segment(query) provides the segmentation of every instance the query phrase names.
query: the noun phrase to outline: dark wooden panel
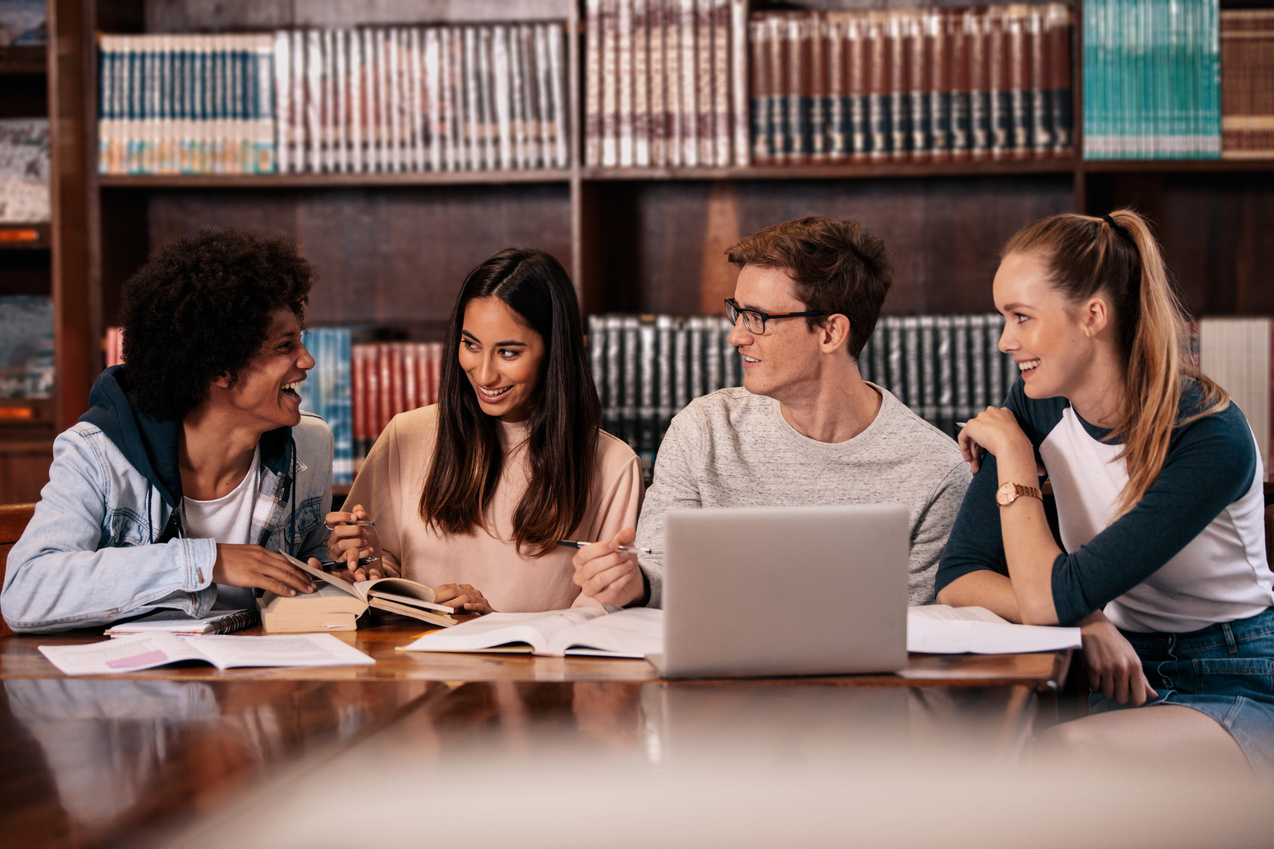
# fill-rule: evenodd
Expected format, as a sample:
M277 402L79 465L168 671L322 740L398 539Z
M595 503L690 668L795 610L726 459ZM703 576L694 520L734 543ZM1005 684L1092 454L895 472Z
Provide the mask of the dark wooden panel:
M1149 217L1161 242L1170 272L1174 274L1189 309L1198 316L1221 315L1274 315L1274 287L1269 280L1274 259L1274 171L1196 173L1176 170L1165 172L1102 173L1089 175L1089 208L1094 214L1129 205Z
M0 442L0 504L7 504L33 502L39 499L40 491L49 480L49 469L52 459L52 442L12 442Z
M296 238L318 272L307 319L314 324L401 326L436 325L449 315L461 281L474 266L497 251L510 246L530 246L545 249L570 266L569 188L565 183L544 185L417 187L394 189L285 190L261 192L246 190L170 190L148 194L149 245L155 249L177 235L197 232L200 228L232 226ZM105 282L107 292L120 286L123 276Z
M884 307L888 313L953 313L991 310L990 285L1002 243L1019 228L1041 217L1069 210L1073 203L1071 175L1029 174L1017 176L835 181L643 182L592 187L591 220L584 221L584 239L598 244L590 250L589 301L597 310L688 313L714 311L723 279L734 280L723 251L736 239L776 222L806 215L856 219L888 244L894 267L894 287Z

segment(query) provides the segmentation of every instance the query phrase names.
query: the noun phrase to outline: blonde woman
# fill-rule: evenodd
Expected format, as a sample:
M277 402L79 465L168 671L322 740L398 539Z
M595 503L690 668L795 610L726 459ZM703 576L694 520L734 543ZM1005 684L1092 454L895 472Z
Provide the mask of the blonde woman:
M1012 355L1022 372L1003 408L990 408L970 421L958 437L962 452L975 474L936 576L937 600L951 605L981 605L1019 623L1081 625L1091 694L1089 716L1057 727L1051 737L1074 751L1143 763L1185 763L1274 773L1274 578L1265 558L1262 465L1254 437L1243 415L1219 386L1182 364L1184 316L1146 222L1131 210L1100 216L1058 215L1033 224L1010 239L994 281L994 303L1007 320L999 349ZM1054 542L1040 497L1041 473L1052 482L1065 552Z

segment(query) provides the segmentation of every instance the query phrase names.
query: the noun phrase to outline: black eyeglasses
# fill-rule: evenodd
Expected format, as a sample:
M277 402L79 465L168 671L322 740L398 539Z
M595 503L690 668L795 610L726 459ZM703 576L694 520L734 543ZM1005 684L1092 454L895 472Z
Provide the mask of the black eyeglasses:
M725 299L726 314L733 326L742 317L746 328L750 333L761 335L765 333L765 322L770 319L777 319L795 317L821 317L830 315L830 313L822 311L810 311L779 313L765 313L740 307L733 299Z

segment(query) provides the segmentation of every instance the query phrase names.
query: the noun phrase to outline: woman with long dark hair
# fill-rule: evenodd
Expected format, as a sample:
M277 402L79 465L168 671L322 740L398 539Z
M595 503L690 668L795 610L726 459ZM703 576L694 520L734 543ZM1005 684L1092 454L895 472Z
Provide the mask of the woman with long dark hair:
M999 349L1012 355L1022 372L1003 408L991 408L969 421L958 440L975 473L936 576L937 598L947 604L984 606L1017 623L1080 625L1093 714L1061 725L1047 735L1062 752L1153 768L1247 768L1274 776L1274 578L1266 560L1262 463L1251 428L1225 391L1183 361L1185 316L1167 276L1158 245L1141 215L1124 209L1098 218L1069 214L1047 218L1020 231L1008 243L993 284L996 307L1007 318ZM1052 484L1064 550L1053 540L1040 495L1041 468Z
M356 576L399 573L435 588L437 601L472 612L550 610L585 602L573 580L572 549L557 546L564 539L604 540L635 524L643 491L639 459L625 443L600 430L601 412L586 353L577 298L564 268L549 254L533 249L507 249L482 262L464 281L448 326L437 405L395 416L369 453L348 496L352 509L328 515L332 556L349 563ZM355 566L357 558L371 558L365 571ZM374 519L375 525L346 524Z

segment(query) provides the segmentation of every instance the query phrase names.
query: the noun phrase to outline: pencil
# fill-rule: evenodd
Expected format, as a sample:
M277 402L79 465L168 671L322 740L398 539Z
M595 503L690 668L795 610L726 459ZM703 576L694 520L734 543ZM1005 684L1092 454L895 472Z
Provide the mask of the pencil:
M569 547L578 549L588 545L595 544L589 541L565 540L559 540L557 544L564 547ZM652 549L627 546L619 546L618 551L627 553L648 555L652 554Z

